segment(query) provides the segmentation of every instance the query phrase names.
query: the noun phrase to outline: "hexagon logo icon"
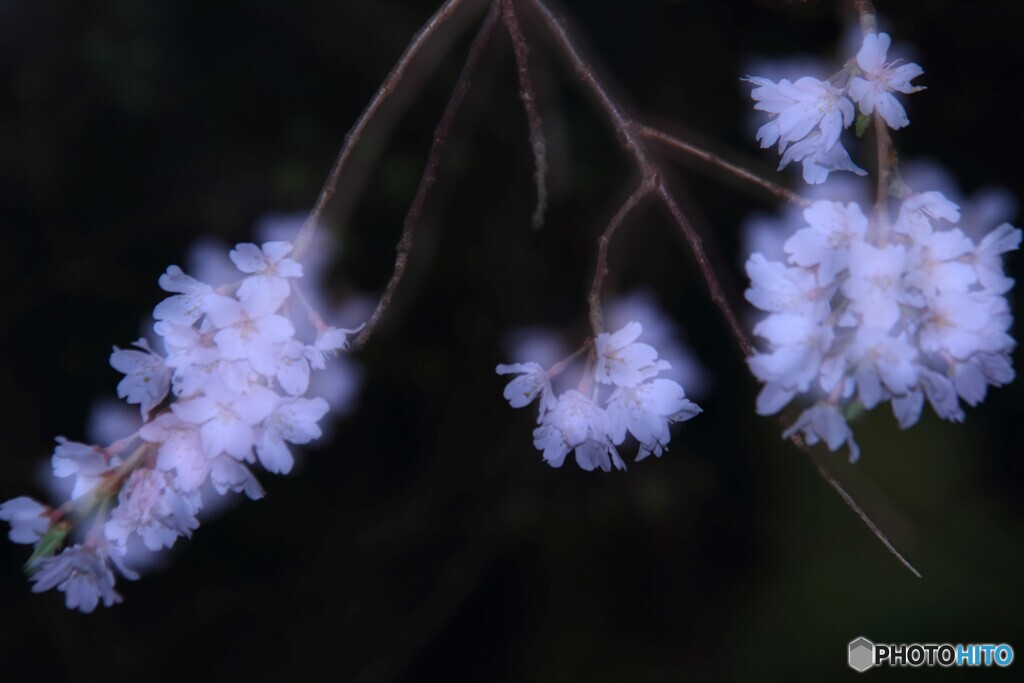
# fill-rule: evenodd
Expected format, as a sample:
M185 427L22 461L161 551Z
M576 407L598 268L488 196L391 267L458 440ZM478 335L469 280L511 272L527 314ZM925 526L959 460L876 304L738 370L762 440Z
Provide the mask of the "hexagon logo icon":
M863 637L860 637L850 642L848 648L848 662L850 667L859 672L863 672L870 668L874 665L874 644L870 641Z

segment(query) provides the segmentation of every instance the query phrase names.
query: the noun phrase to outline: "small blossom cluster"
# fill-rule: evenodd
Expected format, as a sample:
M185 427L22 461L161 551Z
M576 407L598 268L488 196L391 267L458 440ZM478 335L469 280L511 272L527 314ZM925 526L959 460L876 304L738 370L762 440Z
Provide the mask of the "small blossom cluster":
M288 444L306 444L322 435L317 422L329 411L323 398L305 398L312 369L324 369L326 357L345 348L347 331L327 326L313 310L307 311L317 337L309 344L298 339L289 312L304 299L293 282L304 274L301 264L289 257L293 246L287 242L268 242L262 245L238 244L229 256L242 277L235 282L217 288L188 276L177 266L169 267L158 283L171 295L156 306L154 331L162 340L165 353L156 353L143 338L130 349L115 348L109 361L124 377L117 386L118 396L140 407L143 423L139 431L104 448L58 438L52 461L54 476L73 480L71 500L56 510L23 496L0 505L0 518L11 523L10 540L37 546L28 566L35 593L56 587L65 593L66 607L91 612L101 600L107 607L119 601L112 566L129 579L138 576L123 564L131 541L152 552L171 547L178 537L189 537L197 527L204 486L222 494L232 490L258 500L264 492L248 465L258 462L270 473L288 473L294 464ZM91 526L83 541L54 554L75 521Z
M783 79L776 83L766 78L753 76L745 79L756 86L751 93L756 109L768 113L772 118L757 131L756 138L764 149L777 144L781 155L780 170L793 162L802 162L804 181L814 184L824 182L831 171L848 171L865 176L865 171L854 164L840 140L841 133L855 121L855 103L863 116L869 116L877 112L890 128L898 129L910 124L906 112L894 93L914 93L924 88L910 83L924 71L918 64L886 60L891 41L886 33L866 34L857 56L829 80L822 80L808 76L802 77L793 82Z
M785 262L772 261L755 252L745 265L752 285L745 294L749 302L768 314L753 330L770 348L751 357L750 369L765 384L756 401L759 415L775 414L799 394L817 395L820 400L803 412L785 436L802 430L809 443L825 442L832 451L847 443L853 461L860 453L846 418L850 412L889 402L902 429L917 423L926 397L938 417L957 422L964 420L961 399L973 407L984 400L988 385L1001 386L1015 378L1010 356L1015 343L1009 332L1012 318L1006 296L1014 282L1003 273L1002 254L1019 247L1022 231L1004 223L975 243L959 226L960 208L937 191L906 195L896 220L887 231L871 223L857 202L816 201L802 213L807 224L784 241Z
M533 433L535 447L543 453L543 459L553 467L561 467L569 453L574 453L578 466L585 471L626 469L617 449L630 433L640 445L635 460L641 460L651 454L659 456L666 450L670 440L669 424L690 419L702 410L687 398L681 384L657 375L670 368L667 361L659 359L657 349L637 341L642 331L641 323L631 321L616 333L599 333L594 340L592 354L579 385L556 396L551 383L552 377L565 369L561 363L549 370L534 362L497 365L496 373L518 375L507 384L503 395L513 408L525 407L537 399L539 406L538 426Z

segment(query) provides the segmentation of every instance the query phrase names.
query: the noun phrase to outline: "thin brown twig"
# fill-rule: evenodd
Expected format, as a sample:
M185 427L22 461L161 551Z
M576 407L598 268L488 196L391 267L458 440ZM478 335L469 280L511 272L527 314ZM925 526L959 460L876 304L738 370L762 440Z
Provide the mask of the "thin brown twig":
M500 16L497 5L492 5L469 49L467 58L442 117L435 130L433 142L415 195L403 223L403 230L396 248L396 258L394 268L375 309L363 328L351 345L351 350L358 350L366 344L391 301L404 275L413 242L413 235L427 197L436 180L436 172L448 138L452 123L471 85L473 72Z
M703 245L703 240L685 214L664 182L659 182L657 189L658 195L690 247L701 271L704 275L709 291L710 297L723 316L737 344L745 357L752 356L755 352L754 346L729 302L728 298L714 271Z
M798 206L807 207L812 202L791 190L780 185L745 168L732 163L711 152L679 138L665 131L644 124L640 129L641 135L649 140L653 140L688 155L693 156L722 169L741 179L757 185L778 198Z
M888 551L900 561L902 565L917 578L922 578L921 573L911 564L904 557L894 546L874 522L861 508L853 498L835 478L825 464L810 448L799 434L793 434L789 439L809 458L821 477L832 487L845 503L868 527L880 542L885 546Z
M406 70L426 42L452 15L464 0L447 0L416 34L387 77L363 111L350 131L346 134L344 143L330 171L314 206L295 239L292 257L298 261L309 247L326 206L336 191L339 178L366 127L376 112L401 81Z
M861 28L864 35L877 32L877 20L875 8L872 0L854 0L854 4L858 13Z
M581 54L563 21L551 11L544 0L530 0L553 39L568 60L576 76L594 96L611 121L625 152L632 157L644 180L653 182L657 195L670 214L693 252L712 299L725 319L736 342L747 358L754 353L754 347L732 308L702 246L702 241L665 184L659 168L651 158L644 143L643 126L626 113L597 76L593 67ZM891 554L915 576L920 577L919 573L892 544L881 530L856 503L826 467L805 444L797 433L790 439L811 461L819 474L838 494L851 511L860 519Z
M604 331L603 308L601 302L601 290L604 279L609 272L607 260L608 256L608 246L611 239L629 213L649 194L655 189L655 183L652 179L644 178L638 187L627 199L615 214L598 240L598 252L593 281L588 295L589 317L594 336Z
M889 132L888 125L877 110L873 115L873 127L876 140L877 174L876 200L874 210L877 223L877 237L883 244L888 237L890 230L889 199L894 176L894 168L897 163L897 154Z
M547 149L542 120L537 106L535 91L529 69L529 46L519 24L512 0L500 0L504 22L508 30L513 46L519 82L519 94L527 117L530 142L535 164L536 205L531 221L534 230L542 228L547 204L546 176L547 172Z

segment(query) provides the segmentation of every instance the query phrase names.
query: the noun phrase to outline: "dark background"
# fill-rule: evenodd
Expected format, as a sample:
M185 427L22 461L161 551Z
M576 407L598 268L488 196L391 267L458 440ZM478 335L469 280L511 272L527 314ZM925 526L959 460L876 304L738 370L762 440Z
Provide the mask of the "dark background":
M613 134L527 16L523 16L551 149L551 205L545 229L531 233L532 164L507 35L499 30L486 52L427 206L407 279L373 342L359 355L367 377L359 405L290 477L261 476L269 495L210 522L174 548L167 569L119 585L125 604L88 615L65 611L61 594L32 595L20 569L28 549L0 542L0 680L526 680L530 681L827 680L847 676L845 644L860 634L879 642L1009 642L1024 657L1021 574L1024 568L1023 467L1018 457L1023 390L1019 382L991 393L962 426L940 422L930 413L904 433L883 407L854 425L865 455L857 466L823 452L841 480L925 576L918 581L897 564L794 449L781 442L777 422L753 415L756 387L710 303L687 248L657 208L640 209L614 243L610 292L648 286L686 333L716 386L699 418L673 429L672 452L609 475L546 467L531 444L532 414L507 407L493 366L508 359L502 331L526 325L550 325L577 342L587 334L585 300L598 234L634 181ZM35 475L57 434L81 439L91 402L113 394L118 376L106 363L111 345L129 343L161 295L155 279L201 235L246 242L257 219L270 212L309 210L346 132L414 33L437 5L431 2L73 2L0 1L0 381L3 472L0 499L44 494ZM739 83L754 56L831 55L851 8L835 2L691 2L566 2L572 25L636 111L653 123L734 149L732 156L770 175L777 155L759 151L748 128L750 90ZM911 126L895 136L905 158L938 158L968 191L999 184L1020 196L1024 2L881 2L880 10L896 40L916 46L929 89L911 98ZM473 28L453 41L431 75L415 70L385 115L395 127L369 136L327 217L342 246L331 270L332 298L380 290L390 272L394 243ZM739 235L745 215L773 206L766 196L684 163L671 180L719 259L735 303L742 307ZM929 670L896 674L950 679L965 674Z

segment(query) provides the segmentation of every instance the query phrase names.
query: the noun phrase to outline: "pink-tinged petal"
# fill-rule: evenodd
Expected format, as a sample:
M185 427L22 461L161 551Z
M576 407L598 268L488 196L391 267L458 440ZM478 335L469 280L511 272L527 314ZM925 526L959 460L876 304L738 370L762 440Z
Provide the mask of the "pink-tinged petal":
M308 390L310 376L310 369L308 361L303 355L297 358L283 357L279 359L276 374L276 378L281 387L288 395L295 396L303 394Z
M278 414L275 418L275 426L279 434L287 441L294 444L305 444L320 437L321 431L317 423L329 410L328 404L322 398L305 399L297 398L283 403L278 410Z
M354 330L335 328L331 327L319 334L315 343L315 347L320 351L325 353L330 352L342 351L348 348L348 344L347 340L348 336Z
M291 253L293 246L290 242L282 241L273 241L262 244L262 251L270 265L276 265L289 254Z
M868 74L878 74L884 66L888 50L891 44L891 37L885 33L871 33L864 36L862 45L856 56L857 65Z
M265 270L269 265L263 253L257 245L250 243L240 243L229 253L229 257L241 273L253 273Z
M264 432L256 445L256 452L260 462L266 470L273 473L286 474L291 471L294 464L293 457L284 441L277 435L271 432Z
M153 317L158 320L165 320L184 325L190 325L197 321L202 315L202 301L194 295L176 295L162 301L154 308Z
M173 413L181 420L188 423L198 425L205 423L213 418L220 412L215 401L205 395L187 400L174 402L171 406Z
M220 457L213 461L210 476L210 480L217 492L223 495L226 491L231 490L235 492L245 492L250 499L256 500L262 498L264 494L259 482L247 467L236 461L226 457Z
M269 315L255 321L255 325L261 337L266 341L270 343L276 343L285 341L291 338L295 333L292 323L285 317L278 315Z
M910 84L910 81L924 73L924 69L915 63L908 63L899 66L892 70L889 79L889 84L892 89L907 94L917 92L924 89L924 86L915 86Z
M674 381L662 378L657 378L644 383L637 390L637 394L646 410L660 416L667 416L675 414L682 410L686 402L685 393L681 385Z
M971 363L957 363L954 379L954 384L960 397L970 405L975 406L984 400L987 392L988 381L981 368Z
M630 344L636 340L642 332L642 326L639 322L631 321L622 328L609 336L607 344L609 348L618 349Z
M618 353L618 357L620 361L630 368L641 369L654 363L658 354L656 349L645 343L633 343L621 349Z
M46 533L50 525L48 514L51 509L28 497L19 497L0 504L0 520L7 521L11 526L8 536L12 542L22 544L33 544L40 540Z
M245 336L242 330L237 327L228 327L221 330L215 335L214 340L223 357L228 360L243 360L249 357L252 344L252 340L249 336Z
M883 93L879 98L876 104L879 113L891 129L898 129L909 125L909 120L904 109L895 96L890 93Z
M261 421L273 412L279 400L279 396L270 389L256 386L251 388L247 393L237 396L231 404L234 411L245 424L254 425Z
M178 266L173 265L168 267L167 272L159 277L159 286L164 290L169 292L181 294L202 293L208 293L212 292L212 287L193 278L184 273Z
M200 436L204 452L211 459L225 453L239 460L252 461L252 448L255 436L252 427L237 419L213 419L200 427Z
M906 429L918 422L923 407L924 395L920 390L916 390L906 395L893 397L892 402L892 409L901 429Z
M206 298L203 308L209 319L216 328L225 328L235 324L243 317L242 307L237 300L231 297L219 295L212 295Z
M757 415L774 415L784 408L787 403L790 402L797 393L795 389L785 389L780 382L769 382L762 387L761 391L758 395L757 406Z
M238 296L244 311L250 318L256 318L276 312L290 295L290 286L287 280L280 277L265 275L254 275L245 279L238 288Z

